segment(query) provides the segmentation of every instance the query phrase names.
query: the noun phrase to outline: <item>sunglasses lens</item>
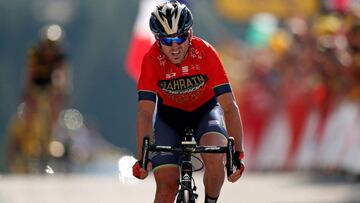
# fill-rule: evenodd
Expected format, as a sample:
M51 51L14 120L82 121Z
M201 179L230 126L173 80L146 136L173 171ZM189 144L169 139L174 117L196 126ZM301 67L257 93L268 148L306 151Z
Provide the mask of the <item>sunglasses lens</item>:
M161 44L168 46L171 46L173 42L177 43L179 45L183 43L187 40L188 34L189 33L184 33L184 34L174 37L164 37L159 39Z
M171 46L172 44L173 38L160 38L161 45L162 44L167 46Z

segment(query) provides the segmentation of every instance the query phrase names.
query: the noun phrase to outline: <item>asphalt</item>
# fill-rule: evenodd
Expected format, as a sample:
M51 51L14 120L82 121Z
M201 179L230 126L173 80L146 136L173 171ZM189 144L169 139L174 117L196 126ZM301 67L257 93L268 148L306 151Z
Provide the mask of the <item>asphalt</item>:
M153 176L150 175L146 180L140 181L129 178L119 178L118 174L95 175L93 174L71 175L57 174L52 174L37 176L24 176L0 175L0 203L134 203L140 203L153 202L153 197L155 190L155 184ZM329 203L360 203L360 183L332 176L324 176L305 173L262 173L246 172L239 182L233 183L225 182L218 202L223 203ZM203 202L204 192L202 184L202 172L197 172L195 178L199 195L198 202Z

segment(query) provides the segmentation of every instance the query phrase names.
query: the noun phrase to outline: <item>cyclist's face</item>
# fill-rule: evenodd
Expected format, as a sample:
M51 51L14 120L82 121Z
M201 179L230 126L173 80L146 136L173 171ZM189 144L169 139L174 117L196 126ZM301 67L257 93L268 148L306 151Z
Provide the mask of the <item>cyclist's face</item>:
M187 53L190 43L191 34L189 34L186 38L186 40L182 42L176 42L174 39L171 44L166 45L163 43L159 41L160 47L162 51L170 61L171 62L175 64L180 64L184 59Z

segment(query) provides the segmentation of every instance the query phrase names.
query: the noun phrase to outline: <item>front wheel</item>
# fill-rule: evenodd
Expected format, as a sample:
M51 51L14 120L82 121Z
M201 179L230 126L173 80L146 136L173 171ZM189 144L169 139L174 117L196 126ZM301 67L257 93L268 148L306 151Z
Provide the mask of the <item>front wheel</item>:
M188 190L184 190L183 195L183 199L184 201L182 202L186 203L190 203L190 194Z
M180 192L179 192L176 203L195 203L195 198L191 195L192 193L188 190L184 190Z

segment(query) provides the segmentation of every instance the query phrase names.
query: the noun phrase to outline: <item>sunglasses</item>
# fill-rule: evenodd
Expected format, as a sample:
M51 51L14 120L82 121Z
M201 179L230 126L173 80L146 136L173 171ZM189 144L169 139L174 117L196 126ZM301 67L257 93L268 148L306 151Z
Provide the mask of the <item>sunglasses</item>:
M186 33L179 35L175 37L163 37L159 38L160 43L167 46L172 46L173 41L174 42L178 44L179 45L185 42L187 39L189 35L189 32L186 32Z

